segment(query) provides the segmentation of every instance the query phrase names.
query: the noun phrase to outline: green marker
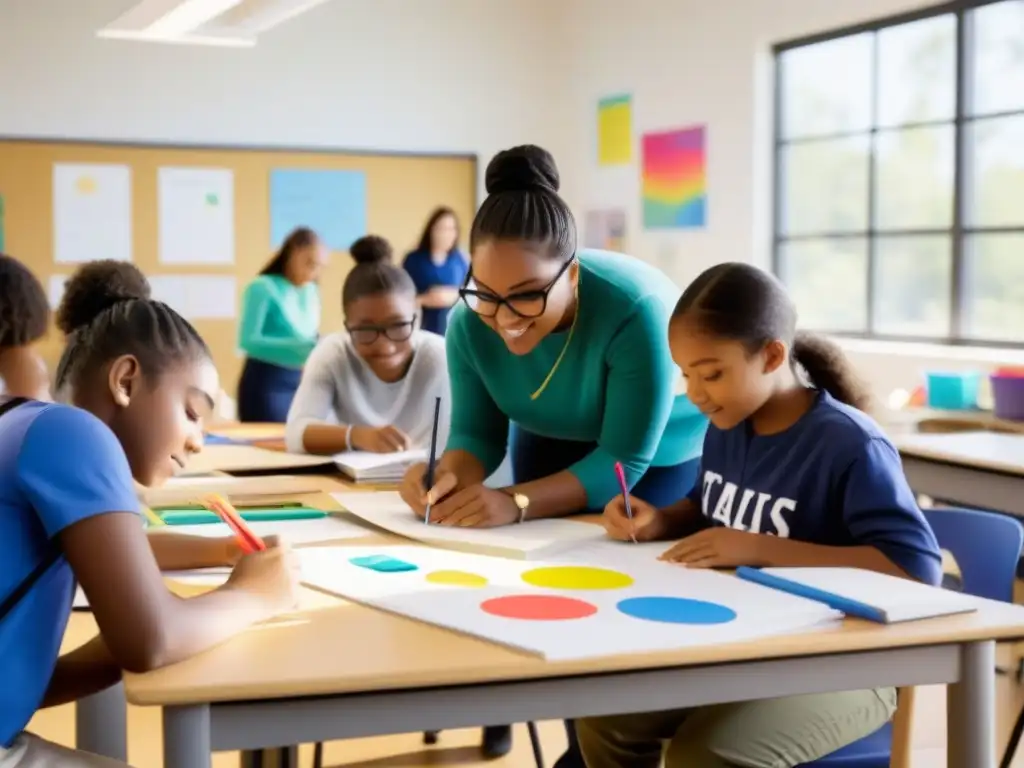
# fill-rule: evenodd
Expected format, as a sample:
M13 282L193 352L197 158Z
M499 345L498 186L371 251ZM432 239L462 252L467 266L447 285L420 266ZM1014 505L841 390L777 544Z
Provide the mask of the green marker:
M208 205L215 206L219 205L219 200L217 194L211 193L206 195L206 201Z

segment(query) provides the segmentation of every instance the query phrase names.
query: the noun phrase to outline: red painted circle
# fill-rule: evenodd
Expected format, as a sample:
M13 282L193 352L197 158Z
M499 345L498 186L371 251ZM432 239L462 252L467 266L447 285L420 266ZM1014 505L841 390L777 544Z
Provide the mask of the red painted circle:
M516 619L550 621L585 618L597 613L597 607L583 600L555 595L514 595L490 599L482 603L481 607L485 612L499 617Z

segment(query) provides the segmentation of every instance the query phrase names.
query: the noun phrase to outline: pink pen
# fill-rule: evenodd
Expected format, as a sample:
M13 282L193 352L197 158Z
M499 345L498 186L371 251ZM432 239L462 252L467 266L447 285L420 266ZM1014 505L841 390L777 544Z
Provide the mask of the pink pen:
M616 462L614 466L616 475L622 491L626 513L632 525L633 518L627 485L623 467L621 462ZM635 534L631 529L631 538L633 543L637 543Z

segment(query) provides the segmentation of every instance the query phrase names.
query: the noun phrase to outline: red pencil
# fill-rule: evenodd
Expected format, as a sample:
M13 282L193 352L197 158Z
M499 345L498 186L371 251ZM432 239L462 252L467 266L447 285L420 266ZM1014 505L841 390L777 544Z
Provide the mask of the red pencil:
M231 529L244 552L248 554L267 549L265 543L248 526L231 504L225 499L217 495L209 495L202 503L221 518L226 525Z

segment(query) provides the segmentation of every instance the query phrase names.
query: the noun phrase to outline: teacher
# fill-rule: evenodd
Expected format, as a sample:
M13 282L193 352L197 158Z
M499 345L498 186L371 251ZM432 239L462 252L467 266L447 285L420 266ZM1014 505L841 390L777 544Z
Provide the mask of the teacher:
M317 342L321 316L321 303L317 282L326 260L326 250L314 231L299 227L287 237L278 252L247 287L243 298L239 331L239 345L246 357L238 387L238 417L241 422L286 422L289 408L300 382L302 367Z
M551 154L533 145L502 151L488 165L485 181L488 194L473 222L470 239L472 287L460 291L464 302L452 311L446 342L452 397L452 419L449 441L436 469L430 523L448 526L494 527L600 509L620 491L614 467L620 461L632 493L655 506L667 505L685 496L695 483L707 419L686 398L680 372L671 357L667 336L668 318L681 292L660 270L634 258L604 251L576 250L577 234L572 212L558 193L559 175ZM424 465L411 466L401 485L401 496L420 517L425 514ZM510 425L513 486L494 490L483 485L505 457ZM582 766L570 727L570 750L558 764Z

